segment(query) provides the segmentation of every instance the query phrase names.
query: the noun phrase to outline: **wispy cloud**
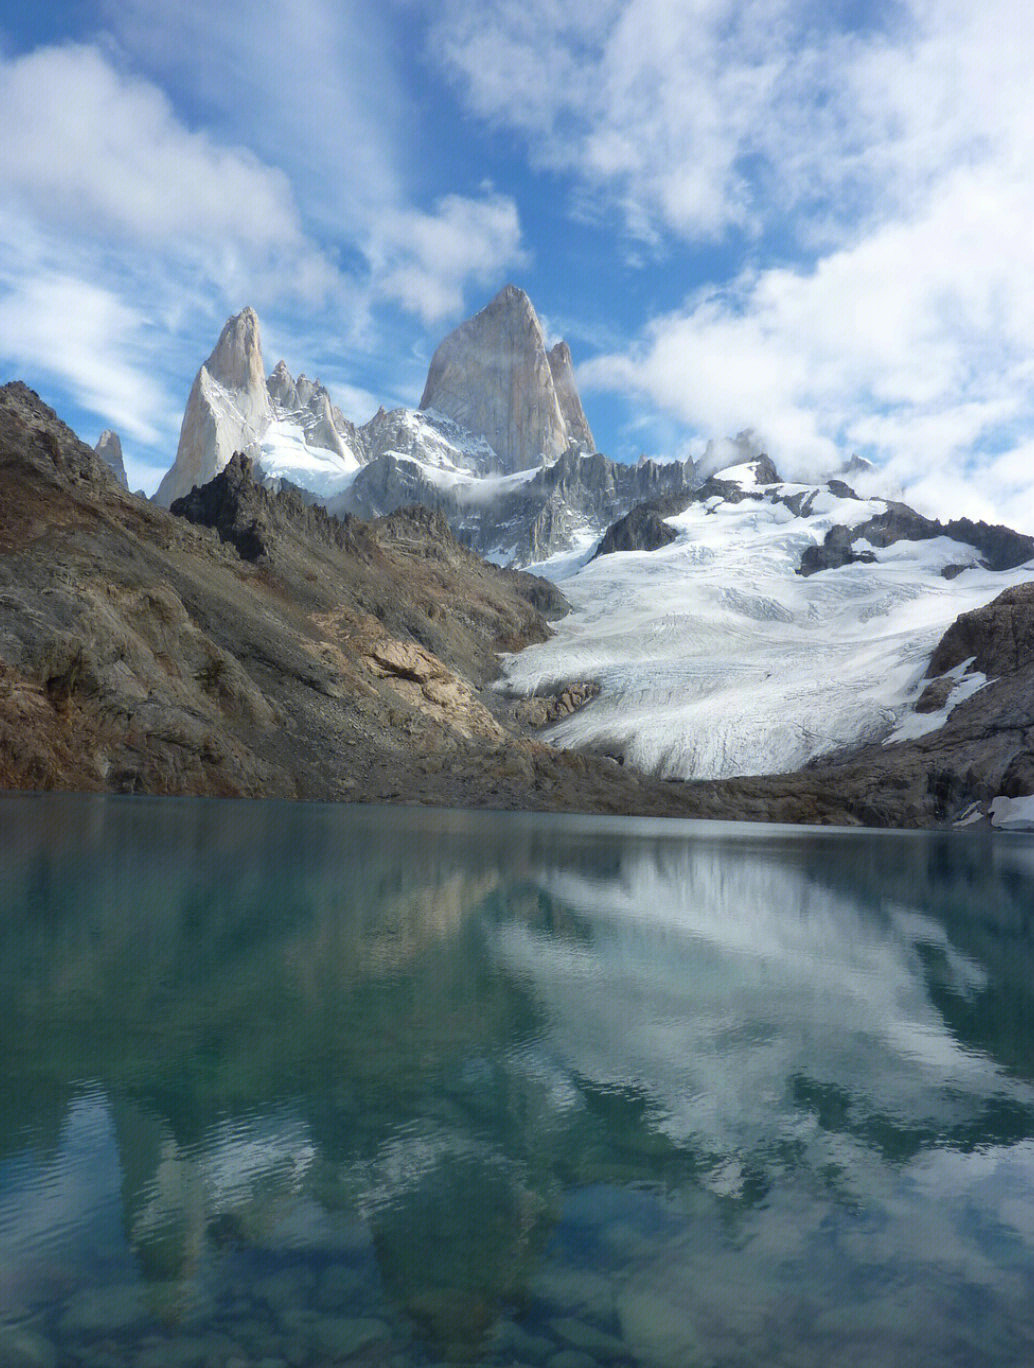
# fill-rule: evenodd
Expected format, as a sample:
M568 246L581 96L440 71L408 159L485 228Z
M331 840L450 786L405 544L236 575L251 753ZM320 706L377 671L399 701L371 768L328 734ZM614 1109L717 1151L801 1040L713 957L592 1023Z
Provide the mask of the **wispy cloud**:
M472 283L497 287L500 270L523 264L528 257L521 245L521 230L515 203L505 195L488 194L480 200L454 195L442 197L431 214L411 209L387 213L381 218L378 240L373 248L378 293L418 313L426 323L434 323L461 310L466 287Z
M709 437L755 426L787 467L814 473L855 445L877 456L920 501L1006 512L1034 524L1034 472L1024 478L1020 456L1034 422L1034 239L1034 108L1028 96L1034 54L1034 12L1012 0L895 0L864 7L818 6L799 0L637 0L588 7L495 0L476 8L448 0L434 21L435 51L473 111L519 133L539 163L568 171L581 195L621 211L627 234L662 247L677 264L679 246L716 238L735 243L743 265L733 280L687 290L683 303L646 321L637 338L598 357L580 371L585 383L631 395Z
M290 363L315 367L370 339L375 310L386 301L424 323L461 313L469 287L485 284L525 257L514 199L488 188L476 196L447 193L422 206L411 195L405 100L374 8L292 0L273 9L250 2L174 8L141 0L126 0L92 41L40 47L20 55L0 55L0 126L17 134L0 140L0 361L54 387L55 403L65 398L148 448L136 476L147 486L170 461L189 380L227 313L251 302L285 335L322 331L326 340Z
M180 7L172 14L163 0L123 0L109 6L110 22L119 44L159 79L170 80L198 104L226 137L244 139L274 165L287 168L305 218L324 241L338 242L358 266L370 303L387 298L428 324L459 312L471 285L483 285L524 259L517 206L511 197L488 187L479 197L447 192L425 205L420 194L421 114L395 61L400 4L358 0L343 6L326 0L284 0L273 9L259 0Z

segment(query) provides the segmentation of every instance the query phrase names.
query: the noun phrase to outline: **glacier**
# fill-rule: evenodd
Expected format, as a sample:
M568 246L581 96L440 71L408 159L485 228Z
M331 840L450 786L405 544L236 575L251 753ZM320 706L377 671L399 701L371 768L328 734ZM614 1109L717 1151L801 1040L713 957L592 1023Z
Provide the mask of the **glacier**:
M857 526L885 510L885 500L844 497L830 489L781 482L760 491L751 465L738 465L718 476L753 497L707 499L666 520L677 540L658 550L617 552L585 562L586 551L528 567L561 582L572 609L548 641L504 658L500 690L516 696L552 692L574 681L595 680L602 691L591 703L552 726L543 737L559 746L592 748L666 779L715 778L795 771L813 759L865 742L895 739L943 724L948 709L920 723L914 709L933 648L956 616L985 603L1004 589L1032 578L1034 562L1003 573L982 569L975 548L944 536L864 549L875 558L804 577L796 573L805 547L818 544L832 525ZM983 677L953 691L952 704L984 682ZM940 572L955 567L951 580Z

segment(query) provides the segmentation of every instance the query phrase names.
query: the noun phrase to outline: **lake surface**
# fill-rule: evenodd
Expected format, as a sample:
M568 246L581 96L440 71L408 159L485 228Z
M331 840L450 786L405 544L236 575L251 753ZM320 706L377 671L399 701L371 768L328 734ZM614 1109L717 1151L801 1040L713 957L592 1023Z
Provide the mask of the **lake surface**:
M1034 1348L1034 839L996 834L877 833L402 809L55 796L0 797L0 1363L18 1368L314 1368L318 1365L526 1365L530 1368L698 1368L1031 1365Z

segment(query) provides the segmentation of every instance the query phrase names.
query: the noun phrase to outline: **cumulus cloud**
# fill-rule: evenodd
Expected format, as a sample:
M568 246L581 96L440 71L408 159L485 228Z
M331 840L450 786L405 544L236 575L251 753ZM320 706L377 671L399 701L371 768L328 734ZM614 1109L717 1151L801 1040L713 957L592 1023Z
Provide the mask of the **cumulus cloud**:
M515 203L509 196L490 194L480 200L452 194L441 198L432 214L410 209L385 213L380 219L370 249L377 263L377 292L419 315L426 323L434 323L461 310L467 284L493 285L505 269L524 264L527 257L521 245L521 228Z
M170 80L197 100L225 135L245 139L273 163L291 167L292 183L308 218L331 238L340 240L363 261L370 304L387 298L428 324L461 311L469 287L494 282L501 273L524 262L517 206L512 198L487 189L481 196L445 194L429 210L416 205L410 186L422 178L416 165L420 120L406 80L393 64L398 32L391 27L392 6L361 0L342 6L326 0L285 0L273 10L259 0L180 7L171 13L163 0L121 0L107 8L117 39L158 78Z
M211 257L214 266L235 252L253 269L277 270L308 294L330 285L334 272L319 250L304 234L288 180L281 170L261 163L247 148L221 145L206 133L188 130L176 116L166 95L150 82L121 73L95 46L70 45L40 49L0 64L0 124L19 133L0 141L0 177L6 201L53 228L126 246Z
M629 234L655 244L678 268L684 246L722 238L742 264L737 273L647 321L633 342L607 349L579 371L585 384L629 394L706 438L754 427L787 468L813 475L855 447L885 462L891 477L927 506L1005 515L1034 527L1034 471L1023 468L1034 420L1034 247L1028 227L1034 219L1034 110L1027 87L1034 54L1034 11L1011 0L903 0L864 7L816 6L800 0L630 0L594 6L492 0L476 9L448 0L434 22L435 51L471 109L520 134L539 163L568 171L601 208L617 207Z
M944 482L944 472L982 471L975 507L988 514L999 505L1030 526L1033 506L1021 507L1023 490L1034 493L1034 467L1024 476L1015 449L1026 449L1026 434L1034 425L1034 275L1023 269L1030 248L1016 241L1017 227L1034 215L1034 190L967 168L950 177L912 222L893 222L804 269L773 268L745 275L724 291L700 293L676 311L656 319L632 348L598 357L581 370L585 383L637 393L697 429L713 436L753 424L787 470L808 476L831 467L845 449L861 449L883 461L894 478L933 504L962 503L965 485Z

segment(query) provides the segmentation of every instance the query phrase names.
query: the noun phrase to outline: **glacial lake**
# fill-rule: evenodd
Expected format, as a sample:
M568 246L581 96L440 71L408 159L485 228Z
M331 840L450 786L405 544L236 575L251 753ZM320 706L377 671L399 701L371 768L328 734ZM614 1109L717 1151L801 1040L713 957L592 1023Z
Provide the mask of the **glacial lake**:
M985 833L894 833L277 803L11 795L0 798L0 1356L4 1368L300 1368L474 1364L539 1368L861 1368L1031 1365L1034 1347L1034 838Z

